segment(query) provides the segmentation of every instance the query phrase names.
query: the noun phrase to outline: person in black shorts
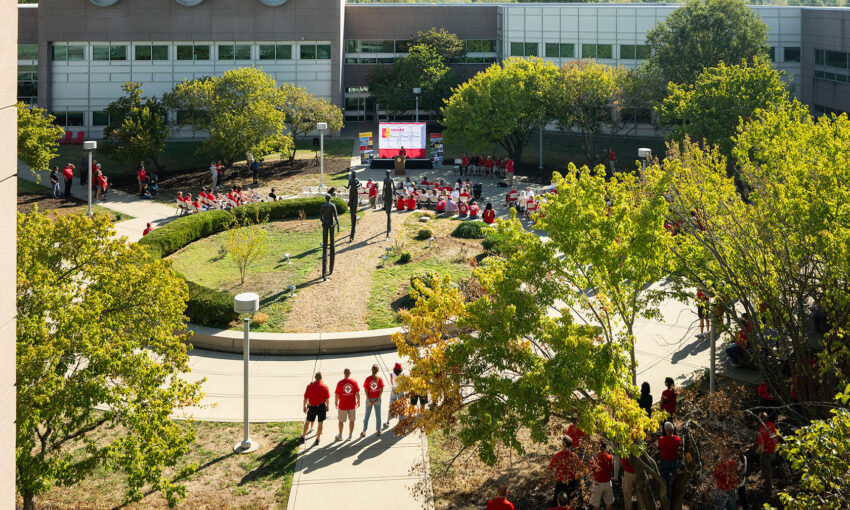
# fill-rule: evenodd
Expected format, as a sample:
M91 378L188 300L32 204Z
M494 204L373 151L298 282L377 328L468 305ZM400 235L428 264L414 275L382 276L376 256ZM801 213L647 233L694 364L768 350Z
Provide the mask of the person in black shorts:
M330 395L329 388L322 381L322 376L321 372L316 372L313 382L308 385L304 393L303 411L307 414L303 429L302 434L299 438L299 444L303 444L309 427L312 428L312 424L318 419L318 426L314 446L318 445L329 405L329 399Z
M427 395L423 395L411 394L411 403L415 408L419 403L419 412L421 413L425 411L425 406L428 402L428 398Z
M699 322L700 332L697 336L701 338L705 335L706 331L710 331L709 316L709 298L708 291L699 288L696 295L696 300Z

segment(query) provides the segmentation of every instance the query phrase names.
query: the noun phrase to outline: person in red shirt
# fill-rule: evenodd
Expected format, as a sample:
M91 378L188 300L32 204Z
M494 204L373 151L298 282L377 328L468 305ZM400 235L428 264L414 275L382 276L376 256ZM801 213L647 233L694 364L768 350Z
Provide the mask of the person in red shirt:
M459 195L460 198L466 198L467 200L471 198L471 197L467 189L463 188Z
M508 493L506 485L500 484L497 488L497 498L489 501L486 506L486 510L515 510L514 504L507 500L507 493Z
M356 416L356 409L360 404L360 388L356 381L350 378L351 372L347 367L344 371L344 378L338 382L335 391L335 406L339 411L339 433L336 437L336 441L341 441L344 423L349 420L349 441L352 438Z
M713 476L716 488L715 495L715 508L725 510L737 510L736 491L739 481L737 461L733 459L723 460L718 457L718 462L713 471Z
M441 213L445 211L446 206L446 202L445 198L441 196L438 200L435 209L437 213Z
M399 195L396 202L396 207L397 211L404 211L405 209L405 199L403 195Z
M412 211L416 209L417 199L415 195L411 193L405 201L405 203L407 210Z
M612 510L614 498L612 483L613 465L613 456L607 450L607 445L603 442L601 445L601 451L592 459L591 463L593 471L592 473L594 482L592 487L591 496L591 505L594 510L598 510L603 500L606 506L606 510Z
M137 171L137 178L139 190L139 195L142 196L144 195L144 184L146 180L147 176L146 171L144 167L144 163L140 161Z
M572 450L572 439L568 436L564 436L562 440L562 450L556 453L550 461L548 468L552 474L555 483L555 487L552 504L558 506L558 497L560 493L565 493L568 499L575 493L578 487L578 480L585 467L583 463Z
M762 412L759 417L762 424L757 437L759 460L760 467L765 481L765 485L771 496L773 492L773 463L776 457L776 439L778 435L775 424L771 421L766 413Z
M147 235L154 230L152 227L150 222L148 222L144 231L143 232L143 237Z
M635 470L627 458L621 456L620 460L620 464L623 470L622 483L623 498L625 510L632 510L633 506L633 497L636 478Z
M505 162L506 174L509 186L513 186L514 172L514 163L511 158L507 158Z
M470 163L470 159L467 155L466 153L463 153L461 160L461 172L463 175L467 175L469 163Z
M674 427L672 423L668 421L664 423L664 435L658 439L658 443L659 455L661 460L660 467L661 475L665 482L667 490L668 499L670 498L671 490L671 479L673 474L678 466L678 460L682 442L680 437L674 434Z
M666 389L662 392L660 404L660 409L668 413L671 417L676 415L677 399L677 394L674 381L671 377L665 377L665 385Z
M479 207L476 202L473 201L470 205L469 208L469 214L470 218L477 219L478 217L479 211Z
M370 179L367 184L368 196L369 200L370 208L376 209L377 203L378 190L376 185Z
M572 441L572 447L574 451L580 452L586 446L585 444L587 440L587 434L574 424L572 423L567 427L566 435L570 437Z
M482 218L484 223L489 225L495 223L495 212L492 207L492 203L488 202L485 207L484 211L482 213Z
M64 196L66 201L72 199L71 192L74 174L74 164L68 163L64 168L62 173L65 181Z
M516 205L517 198L518 194L516 187L512 187L511 191L509 191L506 197L506 203L507 207L512 207Z
M366 400L365 415L363 423L363 430L360 437L365 437L368 426L371 413L374 408L375 412L375 420L377 435L381 436L381 398L384 386L382 378L378 376L379 368L377 364L373 364L371 370L373 374L365 379L363 387L366 395Z
M574 507L569 505L569 496L564 492L562 492L557 495L556 500L557 506L548 508L548 510L575 510Z
M469 208L466 202L461 202L458 206L458 210L459 216L467 216L469 212Z
M325 421L329 403L330 393L329 389L322 381L322 374L319 370L314 377L314 381L307 385L304 395L303 408L303 412L307 414L301 436L299 438L299 444L303 444L308 430L308 425L310 429L315 420L318 419L318 426L314 446L319 444L320 439L323 429L323 422Z

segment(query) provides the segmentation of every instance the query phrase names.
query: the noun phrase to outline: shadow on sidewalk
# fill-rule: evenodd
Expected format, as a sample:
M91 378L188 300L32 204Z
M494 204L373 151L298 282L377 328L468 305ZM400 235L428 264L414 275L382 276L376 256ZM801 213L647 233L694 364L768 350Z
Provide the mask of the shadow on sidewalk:
M365 438L348 441L338 441L317 447L309 447L302 452L300 466L295 468L306 474L314 472L356 455L353 465L358 465L369 459L374 458L387 451L393 446L403 439L403 436L394 436L391 432L377 436L373 433Z
M283 477L287 473L294 469L297 458L297 450L296 448L297 438L291 438L279 443L270 451L256 459L257 467L246 474L237 485L242 486L248 483L266 479L275 479Z

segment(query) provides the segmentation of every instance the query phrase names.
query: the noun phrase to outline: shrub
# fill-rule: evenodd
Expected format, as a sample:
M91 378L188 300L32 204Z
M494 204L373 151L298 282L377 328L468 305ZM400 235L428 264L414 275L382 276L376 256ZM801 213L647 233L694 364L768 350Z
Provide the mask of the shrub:
M423 240L421 241L427 240L433 236L433 234L431 230L427 228L424 228L419 230L416 236L417 241L418 240Z
M478 221L464 221L459 224L451 234L453 237L469 239L481 239L485 237L485 224Z
M442 279L439 273L435 271L431 270L418 270L414 271L409 280L410 286L412 289L414 286L414 281L418 280L422 282L427 287L434 287L436 282L438 282Z
M232 210L233 215L240 221L244 218L262 218L268 221L287 218L301 218L300 210L304 211L304 215L308 217L319 216L320 208L324 201L324 197L311 197L267 202L251 203ZM332 201L336 207L338 214L345 214L348 210L346 203L338 197L333 197Z
M226 230L233 222L233 215L225 211L215 210L183 217L172 221L162 227L155 230L140 240L138 244L145 248L153 258L162 258L199 239Z
M263 312L256 312L253 316L252 323L259 326L264 324L268 322L269 318L268 314Z
M407 251L402 251L397 261L398 264L405 264L410 262L412 257L411 252Z
M188 280L189 297L185 314L191 323L208 326L226 328L239 317L233 308L233 297L228 293L204 287Z

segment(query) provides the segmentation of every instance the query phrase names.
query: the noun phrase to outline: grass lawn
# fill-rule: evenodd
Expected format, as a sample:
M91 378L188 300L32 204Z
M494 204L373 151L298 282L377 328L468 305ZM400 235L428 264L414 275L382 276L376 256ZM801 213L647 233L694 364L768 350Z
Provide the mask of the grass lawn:
M482 251L480 240L455 239L449 235L460 221L445 218L433 219L424 224L419 222L420 213L411 213L404 221L397 245L401 247L387 261L386 266L376 269L372 274L367 320L370 329L377 329L395 327L401 324L396 311L401 307L408 307L412 305L407 296L410 278L416 271L435 271L442 274L449 274L454 282L469 277L473 268L469 260ZM425 227L431 230L435 239L429 249L428 242L414 239L418 232ZM409 251L412 257L411 262L399 265L398 260L401 251Z
M261 442L258 452L242 455L232 453L233 446L241 436L242 423L195 422L190 425L195 429L197 437L189 452L179 463L177 468L192 464L197 465L197 471L180 482L187 486L187 495L177 508L229 508L250 509L267 508L286 509L297 457L297 438L301 430L301 422L252 424L252 437ZM38 508L99 510L119 507L125 490L122 474L100 467L92 476L69 487L58 487L35 499ZM164 499L157 493L147 495L142 501L120 508L131 509L168 508Z
M241 284L237 267L230 257L221 249L228 236L225 232L199 240L185 247L168 258L174 262L174 268L188 279L201 285L235 294L249 290L261 295L260 312L268 314L269 320L263 325L252 325L252 330L282 332L287 317L291 311L291 301L286 290L288 285L302 286L309 274L321 264L321 228L318 218L303 220L294 220L271 222L261 226L268 234L266 245L268 249L264 256L248 268L245 284ZM343 231L350 223L349 214L340 215L340 224ZM284 253L290 253L290 265L285 262Z

